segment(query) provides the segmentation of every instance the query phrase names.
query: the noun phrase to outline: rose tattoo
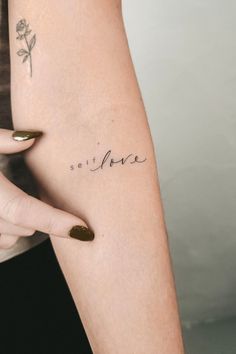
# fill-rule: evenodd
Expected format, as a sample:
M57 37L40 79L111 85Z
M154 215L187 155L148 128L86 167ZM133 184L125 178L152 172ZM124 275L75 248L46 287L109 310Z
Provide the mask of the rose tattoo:
M16 27L16 31L19 35L15 38L19 40L24 40L25 44L25 48L23 48L17 51L17 55L20 56L24 56L23 59L22 63L24 63L28 60L29 61L30 69L30 75L32 78L32 56L31 52L35 45L36 41L36 35L34 34L32 38L28 40L28 36L29 36L31 32L31 29L29 29L29 23L28 25L25 19L21 19L17 24Z

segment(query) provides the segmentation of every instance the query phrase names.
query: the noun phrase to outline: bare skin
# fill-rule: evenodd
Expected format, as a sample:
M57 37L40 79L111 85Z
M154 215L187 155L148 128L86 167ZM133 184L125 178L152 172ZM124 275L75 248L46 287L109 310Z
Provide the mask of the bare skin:
M26 160L38 183L42 200L54 206L81 217L95 233L95 239L91 242L81 242L50 236L53 246L80 315L94 354L113 354L180 354L184 353L176 296L158 180L157 167L151 134L129 51L123 23L120 1L115 0L71 0L69 5L64 1L9 0L12 86L12 106L15 129L36 129L44 132L39 142L25 154ZM31 54L31 61L22 63L16 52L21 48L22 42L16 39L16 24L22 19L26 19L37 39Z

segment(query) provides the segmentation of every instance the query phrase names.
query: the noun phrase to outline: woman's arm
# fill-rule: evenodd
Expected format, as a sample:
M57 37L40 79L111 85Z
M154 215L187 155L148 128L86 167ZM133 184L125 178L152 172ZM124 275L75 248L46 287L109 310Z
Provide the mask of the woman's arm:
M52 243L78 309L94 353L108 354L153 353L178 354L183 353L183 349L177 304L160 195L153 143L129 52L121 14L120 2L116 0L49 0L10 0L10 27L13 117L15 128L30 128L42 130L44 134L33 150L26 153L26 159L39 184L43 200L83 218L95 233L95 241L82 243L75 240L59 239L51 236ZM25 19L31 31L27 36L28 44L22 36L24 32L16 31L16 24ZM24 48L29 53L23 64L19 50Z

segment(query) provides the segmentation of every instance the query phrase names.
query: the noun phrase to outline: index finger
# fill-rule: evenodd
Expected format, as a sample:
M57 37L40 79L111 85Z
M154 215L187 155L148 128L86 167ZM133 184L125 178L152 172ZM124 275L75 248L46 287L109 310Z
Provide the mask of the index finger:
M67 238L75 238L82 241L90 241L94 239L94 235L93 231L89 229L83 220L62 210L53 207L25 193L12 183L4 176L0 173L0 216L6 220L12 223L26 228L33 229L55 236Z

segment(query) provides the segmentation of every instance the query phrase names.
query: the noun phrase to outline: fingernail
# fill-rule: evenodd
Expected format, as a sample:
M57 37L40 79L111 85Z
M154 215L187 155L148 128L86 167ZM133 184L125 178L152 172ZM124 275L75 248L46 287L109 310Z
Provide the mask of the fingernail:
M90 241L94 239L94 233L86 227L79 225L75 225L74 228L73 226L69 232L69 236L76 239L83 241Z
M28 131L14 131L12 135L13 139L17 141L23 141L32 139L38 137L42 135L42 133L41 131L37 131L32 130Z

